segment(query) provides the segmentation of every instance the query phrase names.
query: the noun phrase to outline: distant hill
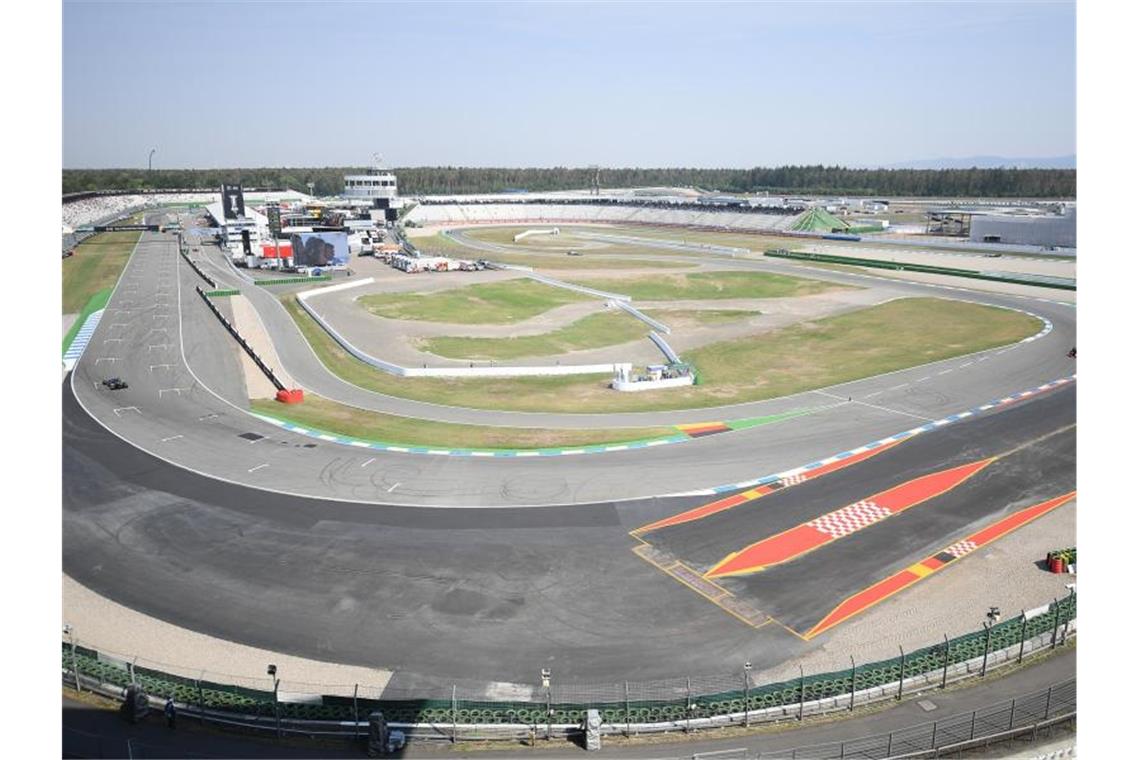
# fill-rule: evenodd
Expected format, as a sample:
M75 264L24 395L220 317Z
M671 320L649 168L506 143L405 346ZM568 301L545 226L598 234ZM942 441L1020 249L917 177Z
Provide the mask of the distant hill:
M982 168L1033 169L1076 169L1076 154L1062 156L1027 158L1018 158L999 156L973 156L958 158L941 158L906 161L887 165L881 168L892 169L959 169Z

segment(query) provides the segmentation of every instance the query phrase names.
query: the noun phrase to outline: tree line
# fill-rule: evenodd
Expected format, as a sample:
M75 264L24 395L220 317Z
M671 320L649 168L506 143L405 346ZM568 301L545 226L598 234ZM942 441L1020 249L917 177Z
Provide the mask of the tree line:
M871 196L1076 198L1076 171L1071 169L858 169L817 165L807 166L756 167L748 169L642 168L601 168L599 185L604 188L665 186L697 188L715 192L745 193L866 195ZM239 182L248 187L289 189L307 193L311 187L318 196L342 193L344 174L364 172L362 167L282 168L187 169L63 169L62 193L104 190L211 189L225 182ZM543 168L407 167L395 169L401 195L496 193L518 191L538 192L590 188L595 169L559 167Z

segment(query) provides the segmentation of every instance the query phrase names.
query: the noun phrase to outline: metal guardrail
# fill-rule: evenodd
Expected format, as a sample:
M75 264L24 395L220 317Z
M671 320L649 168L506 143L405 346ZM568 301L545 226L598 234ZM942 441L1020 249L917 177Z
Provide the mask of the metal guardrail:
M217 289L217 283L208 275L203 271L195 261L190 258L186 250L180 245L180 254L189 265L193 271L197 274L214 289Z
M195 290L217 318L273 384L278 391L285 391L286 387L240 334L212 301L209 293L196 285Z
M768 257L873 268L952 276L981 280L1026 285L1073 291L1077 289L1076 285L1064 282L1044 280L1035 277L981 272L980 271L885 260L791 251L777 249L765 251L764 255Z
M769 752L761 752L754 756L759 760L771 759L836 760L843 758L864 758L871 760L936 757L951 752L956 752L1038 731L1042 728L1076 719L1076 679L1070 679L1040 691L1006 700L972 712L964 712L944 719L918 724L904 729L851 740Z
M655 330L660 333L671 334L671 329L663 323L648 316L632 305L630 302L618 300L611 300L611 302L637 319L645 323Z

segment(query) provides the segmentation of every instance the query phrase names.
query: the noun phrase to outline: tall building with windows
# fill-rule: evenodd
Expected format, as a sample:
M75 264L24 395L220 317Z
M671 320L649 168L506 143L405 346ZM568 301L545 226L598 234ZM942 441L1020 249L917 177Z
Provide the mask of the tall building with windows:
M374 166L365 173L348 175L344 177L345 186L342 196L346 199L357 201L367 201L375 208L397 207L397 179L395 174L378 166Z

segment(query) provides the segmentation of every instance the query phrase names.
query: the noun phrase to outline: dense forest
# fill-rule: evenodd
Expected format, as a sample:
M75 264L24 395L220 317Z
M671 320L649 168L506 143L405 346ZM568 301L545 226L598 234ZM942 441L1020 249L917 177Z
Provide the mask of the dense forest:
M938 170L894 169L852 169L819 165L745 169L631 168L600 169L601 187L690 186L710 191L939 197L989 197L1074 198L1076 193L1076 170L1067 169L952 169ZM361 172L361 167L329 167L321 168L270 168L175 170L112 169L64 169L61 186L64 194L96 190L213 189L225 182L242 182L246 187L290 189L307 192L311 182L317 195L339 194L343 189L343 174ZM396 169L401 195L488 193L510 191L550 191L588 188L594 178L593 168L515 168L409 167Z

